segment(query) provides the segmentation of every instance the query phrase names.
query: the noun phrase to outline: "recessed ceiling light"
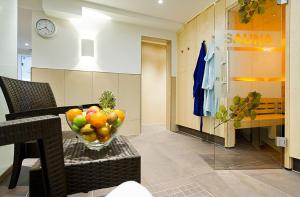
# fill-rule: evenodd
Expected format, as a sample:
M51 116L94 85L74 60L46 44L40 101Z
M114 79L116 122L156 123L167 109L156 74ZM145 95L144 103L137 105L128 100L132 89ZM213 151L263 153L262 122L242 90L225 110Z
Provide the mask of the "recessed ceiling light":
M163 4L165 2L162 0L158 0L159 5L160 4Z
M26 43L23 45L28 46L29 46L29 43Z

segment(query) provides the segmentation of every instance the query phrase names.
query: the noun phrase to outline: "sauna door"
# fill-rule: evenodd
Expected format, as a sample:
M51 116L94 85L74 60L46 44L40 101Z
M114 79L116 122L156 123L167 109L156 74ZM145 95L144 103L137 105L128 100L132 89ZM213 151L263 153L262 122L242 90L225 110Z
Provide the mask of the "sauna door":
M218 95L220 102L227 108L229 115L233 110L236 121L230 120L225 124L215 129L216 136L223 132L224 138L224 147L215 142L215 169L250 169L273 168L281 168L283 159L283 148L276 146L276 137L280 136L284 136L285 120L285 110L284 112L285 94L285 14L283 5L277 5L275 1L267 1L263 9L261 7L262 15L255 13L248 23L247 19L241 20L241 15L240 6L236 4L226 9L226 29L224 37L225 46L224 50L226 54L226 61L220 65L215 65L221 70L220 85L221 93ZM254 105L252 98L257 97L256 93L260 93L261 97L258 107L252 110L245 110ZM216 43L216 51L223 50ZM215 120L215 128L220 122ZM216 26L216 37L219 33ZM252 113L252 119L247 116ZM251 98L247 99L249 93ZM242 119L239 123L238 119Z

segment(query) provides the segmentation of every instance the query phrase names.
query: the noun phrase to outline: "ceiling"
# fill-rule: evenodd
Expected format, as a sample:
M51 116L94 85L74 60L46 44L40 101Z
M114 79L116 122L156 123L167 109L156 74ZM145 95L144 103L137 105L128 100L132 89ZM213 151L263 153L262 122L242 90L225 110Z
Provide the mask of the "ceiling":
M84 0L86 1L107 6L124 10L154 17L155 17L180 23L186 22L201 11L213 3L214 0L164 0L164 4L159 4L157 0Z

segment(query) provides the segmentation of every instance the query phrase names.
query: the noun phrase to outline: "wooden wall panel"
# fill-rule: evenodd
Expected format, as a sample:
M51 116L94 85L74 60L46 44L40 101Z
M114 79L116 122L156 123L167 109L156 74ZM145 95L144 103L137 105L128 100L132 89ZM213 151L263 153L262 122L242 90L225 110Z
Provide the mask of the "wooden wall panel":
M196 50L197 42L196 44L195 39L197 36L197 21L195 20L193 20L188 23L187 23L185 28L186 34L186 43L185 49L187 54L186 55L186 63L185 61L188 70L194 69L196 62Z
M207 45L208 45L211 43L212 37L215 33L214 24L214 8L215 7L211 6L203 12L198 15L194 20L197 20L197 39L199 43L200 44L201 44L203 40L205 40ZM199 49L200 47L201 45L199 45ZM225 21L225 18L224 19Z
M176 104L176 93L177 95L176 90L177 90L176 83L176 77L171 77L171 104L170 108L171 106L170 122L170 130L172 131L176 131L178 130L176 126L176 110L177 112Z
M119 98L117 104L117 108L122 109L126 111L126 120L121 128L120 132L121 134L132 135L136 135L140 133L141 115L141 76L139 75L125 74L119 74L119 93L118 91Z
M181 72L186 70L187 68L186 58L187 58L186 40L186 31L184 31L184 27L182 31L177 33L177 72Z
M98 103L99 101L100 95L101 97L102 92L108 90L113 92L113 93L116 97L118 100L118 74L112 73L107 73L93 72L93 81L92 98L92 102L94 103Z
M197 59L200 51L201 44L205 39L208 49L213 40L213 36L215 36L214 41L220 50L216 52L216 65L219 66L226 56L224 47L225 41L225 26L226 16L225 12L226 0L219 0L215 6L211 6L189 22L177 33L178 47L177 55L178 59L178 64L176 85L177 89L177 115L176 120L177 124L197 130L200 130L200 118L193 115L194 100L192 95L193 85L193 73L195 69ZM222 137L224 137L224 128L221 128L215 133L214 128L214 118L204 117L203 120L203 131L211 134L215 134ZM216 30L219 33L216 35Z
M177 84L176 82L177 90L177 112L176 110L177 114L176 121L178 125L187 126L187 122L186 119L187 115L186 110L186 97L187 93L186 89L187 83L186 76L187 78L186 72L178 72L177 75Z
M64 106L65 104L65 86L63 85L65 80L65 75L64 70L54 69L34 68L32 68L32 81L39 82L45 82L49 83L53 92L58 106Z
M108 73L92 72L78 71L64 70L48 69L32 68L32 80L35 81L46 82L50 83L57 101L59 101L60 106L67 105L78 105L88 103L97 103L101 93L105 90L111 90L117 98L117 108L122 109L126 111L126 120L124 124L120 129L120 134L125 135L136 135L140 134L141 128L141 76L139 75ZM61 116L63 130L70 130L65 120L65 116Z
M92 76L93 78L92 72L78 71L74 71L66 70L65 73L65 104L68 105L78 105L92 103L92 89L93 91L92 82Z

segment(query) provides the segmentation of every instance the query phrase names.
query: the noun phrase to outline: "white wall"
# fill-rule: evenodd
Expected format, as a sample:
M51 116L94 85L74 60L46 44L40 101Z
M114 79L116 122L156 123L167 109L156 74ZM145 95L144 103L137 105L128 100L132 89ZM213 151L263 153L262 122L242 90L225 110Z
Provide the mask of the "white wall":
M0 36L1 40L0 45L0 75L10 77L17 78L17 0L1 0L0 3ZM2 146L0 149L0 155L1 159L0 166L0 175L11 165L12 161L12 156L13 146ZM5 121L5 116L8 112L7 106L3 96L2 91L0 93L0 121Z
M142 48L142 125L166 125L166 70L167 52L166 46L151 44L147 43L143 43Z
M166 39L172 41L172 64L173 66L172 73L175 77L176 53L176 36L175 32L161 30L114 21L110 21L103 25L95 40L95 55L96 63L89 61L82 61L80 58L80 37L73 24L67 20L52 18L55 22L58 28L58 31L56 36L50 39L44 39L37 35L34 28L34 24L39 18L46 17L43 12L33 12L32 51L32 67L67 69L84 70L122 73L141 74L141 37L144 36L154 37Z

